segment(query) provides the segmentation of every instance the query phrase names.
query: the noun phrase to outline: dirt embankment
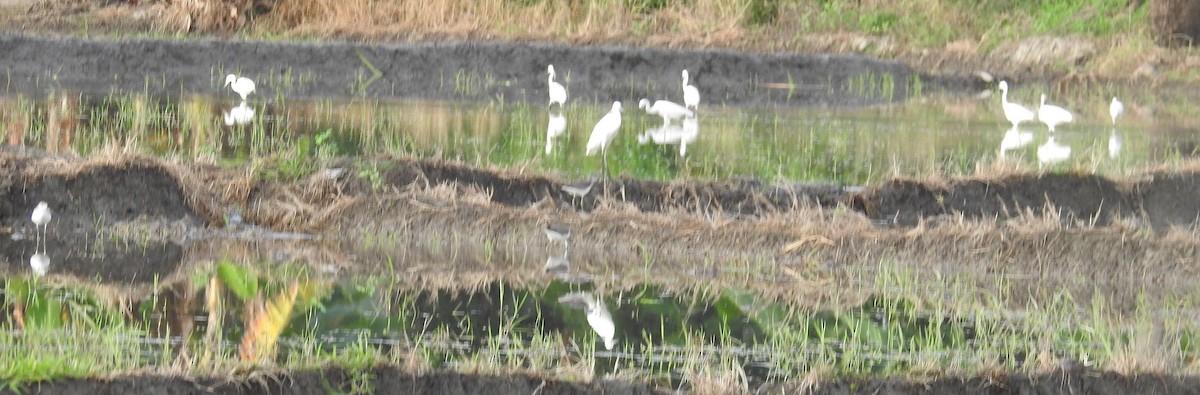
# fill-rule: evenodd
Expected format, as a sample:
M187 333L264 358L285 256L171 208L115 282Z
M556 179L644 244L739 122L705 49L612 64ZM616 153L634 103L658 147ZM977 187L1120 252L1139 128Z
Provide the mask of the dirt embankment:
M247 76L257 81L256 95L271 100L290 98L396 98L430 100L459 100L545 103L547 64L553 64L572 101L606 103L617 100L634 103L641 98L681 98L681 70L689 69L692 84L701 87L704 104L744 106L775 105L868 105L906 100L918 78L923 91L939 90L964 91L982 87L973 77L922 76L901 63L850 55L757 54L717 50L692 51L618 47L585 47L545 44L474 42L386 45L339 43L310 44L232 41L211 39L180 41L148 39L97 40L0 34L0 62L8 69L6 89L38 97L63 89L101 97L114 92L142 92L154 96L205 95L233 95L220 86L227 72Z
M546 256L561 251L546 242L540 227L559 222L572 227L571 261L591 270L634 273L651 261L679 274L718 278L769 263L757 276L761 281L793 281L810 269L838 281L835 268L889 260L947 273L1038 274L1045 281L1019 284L1014 291L1035 297L1060 286L1083 298L1095 292L1111 292L1115 309L1134 308L1139 293L1153 288L1158 298L1189 289L1198 272L1190 265L1200 248L1192 234L1200 206L1195 200L1200 173L1151 173L1139 179L1115 181L1093 176L1020 174L929 183L899 180L868 188L815 185L774 186L752 181L715 182L615 180L597 183L591 193L580 200L561 191L564 180L493 171L437 161L389 158L377 186L358 174L351 161L332 163L305 179L294 181L267 180L245 170L185 165L138 157L117 157L104 161L40 157L20 152L5 152L0 163L5 175L0 203L4 267L10 272L24 272L35 245L29 211L43 199L55 210L49 242L57 273L122 282L143 283L172 271L184 262L217 259L204 254L223 254L205 246L236 240L304 244L304 233L323 240L311 253L348 270L371 271L395 257L414 276L485 272L511 282L539 273ZM141 227L132 241L95 235L115 228L130 229L130 223ZM361 239L394 239L394 250L365 248ZM1117 275L1132 270L1143 273L1138 276Z
M643 385L610 380L598 380L588 384L557 381L524 376L492 376L450 373L434 373L414 375L393 368L381 367L366 371L350 372L340 369L311 370L250 379L220 381L148 376L121 376L104 380L62 380L39 385L21 393L88 394L241 394L267 393L274 394L322 394L332 391L351 391L369 386L374 393L391 394L606 394L663 394L672 392ZM1069 370L1036 375L999 376L968 379L949 378L918 382L895 379L860 379L830 382L809 386L787 385L767 385L759 392L772 393L840 394L861 393L888 395L913 394L953 394L976 393L1001 394L1183 394L1194 393L1200 380L1173 376L1142 376L1130 377L1079 370ZM697 393L715 393L713 389L697 389ZM0 394L15 393L6 388Z

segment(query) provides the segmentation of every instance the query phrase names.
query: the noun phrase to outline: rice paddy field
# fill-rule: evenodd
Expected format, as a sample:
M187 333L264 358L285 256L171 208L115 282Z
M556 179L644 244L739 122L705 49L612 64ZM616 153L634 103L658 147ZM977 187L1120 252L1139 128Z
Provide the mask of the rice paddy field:
M1200 386L1200 287L1198 135L1190 86L1087 77L1054 80L912 69L904 63L862 56L502 42L363 43L201 39L52 37L7 33L0 35L0 134L0 393L904 393L1188 393ZM1042 93L1075 116L1052 132L1037 120L1012 126L1001 109L999 80L1008 78L1008 100L1036 109ZM638 108L639 99L684 101L679 72L685 68L704 97L692 116L669 121ZM585 154L593 127L615 102L624 103L619 130L604 154ZM568 92L567 104L546 106L548 63ZM254 79L257 89L244 99L223 84L228 73ZM30 218L40 201L54 212L43 228ZM1125 104L1119 118L1108 111L1114 95Z

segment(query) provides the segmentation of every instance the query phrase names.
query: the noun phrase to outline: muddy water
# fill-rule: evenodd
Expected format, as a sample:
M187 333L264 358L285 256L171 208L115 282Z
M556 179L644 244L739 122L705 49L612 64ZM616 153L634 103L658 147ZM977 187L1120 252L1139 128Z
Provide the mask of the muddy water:
M1012 130L999 111L996 97L983 99L933 98L885 107L855 108L733 108L707 104L696 117L666 124L626 101L621 129L608 155L612 173L667 181L683 177L702 180L755 177L772 181L827 182L861 185L898 176L920 177L929 174L970 174L979 164L1004 159L1032 168L1066 169L1081 168L1111 175L1193 155L1200 142L1188 124L1130 114L1113 126L1097 102L1077 113L1077 122L1063 126L1052 136L1041 123L1028 123ZM2 100L9 143L87 154L110 142L168 156L237 163L272 154L301 163L312 157L367 156L386 154L445 158L482 166L519 167L580 179L604 171L602 158L583 155L593 125L610 107L574 103L561 111L523 104L476 104L358 100L342 101L303 101L254 97L246 104L230 98L195 97L176 103L135 95L82 100L67 94L41 101L12 96Z

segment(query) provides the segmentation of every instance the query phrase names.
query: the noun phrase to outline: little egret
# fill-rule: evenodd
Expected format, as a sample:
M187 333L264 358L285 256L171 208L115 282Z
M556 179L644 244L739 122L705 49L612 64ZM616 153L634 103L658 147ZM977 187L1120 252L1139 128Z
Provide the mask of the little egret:
M552 224L545 227L544 231L548 239L552 242L561 242L567 248L571 234L570 228L563 224Z
M700 102L700 94L698 90L695 86L689 84L689 74L686 69L682 71L682 86L684 94L684 106L693 110L697 110Z
M1031 121L1035 118L1035 114L1030 110L1023 106L1018 104L1009 102L1007 98L1008 89L1008 85L1006 81L1000 81L999 88L1002 92L1002 109L1007 120L1011 122L1014 128L1017 128L1021 122Z
M48 271L50 264L50 259L45 253L37 252L30 259L30 266L33 272L38 276L43 276L48 273Z
M1113 125L1115 126L1116 119L1123 113L1124 109L1123 103L1114 96L1110 104L1109 109L1109 113L1112 120Z
M1061 162L1069 158L1072 150L1069 146L1058 144L1055 139L1055 136L1051 135L1048 139L1047 142L1038 147L1037 154L1040 165L1049 165Z
M46 202L40 201L33 211L31 217L32 222L34 222L37 233L37 241L39 244L45 242L44 234L48 233L48 224L51 220L52 216L52 211ZM35 246L35 251L37 250L37 246Z
M573 292L565 295L559 298L559 302L576 308L581 308L586 311L588 324L603 341L606 349L611 350L615 344L615 325L611 315L607 307L602 299L587 292Z
M648 99L643 98L639 102L639 108L645 110L648 114L657 115L662 117L664 125L669 123L673 120L694 117L694 112L685 107L673 102L665 100L656 100L652 106Z
M1073 121L1073 115L1067 110L1061 107L1046 104L1047 95L1041 94L1041 105L1038 110L1038 117L1040 121L1047 125L1051 133L1055 132L1055 127L1060 124L1071 122Z
M249 95L255 91L255 83L251 79L244 77L239 77L233 74L229 74L226 78L225 85L231 87L233 91L239 94L244 102Z
M567 93L565 87L555 81L556 74L553 65L548 65L547 69L548 75L548 80L549 106L552 106L558 102L560 110L564 106L567 98Z
M552 152L553 140L565 132L566 124L566 119L561 113L551 113L548 120L546 148L545 152L547 155Z
M605 176L609 176L607 161L607 149L619 130L621 123L621 112L622 110L620 101L614 101L612 108L594 127L586 146L586 155L590 156L601 151L604 166Z

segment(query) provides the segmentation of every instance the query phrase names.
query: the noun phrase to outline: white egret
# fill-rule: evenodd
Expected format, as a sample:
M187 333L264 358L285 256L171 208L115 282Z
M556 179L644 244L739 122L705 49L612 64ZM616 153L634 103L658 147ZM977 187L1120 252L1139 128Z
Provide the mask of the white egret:
M547 69L548 77L548 82L549 106L552 106L558 102L560 110L564 106L567 98L567 93L564 86L555 81L556 74L553 65L548 65Z
M1011 122L1014 128L1017 128L1021 122L1031 121L1035 119L1035 114L1030 110L1020 104L1009 102L1007 98L1007 94L1009 89L1006 81L999 82L999 88L1002 92L1002 110L1007 120Z
M611 350L615 344L615 325L611 315L607 307L602 299L587 292L574 292L565 295L559 298L559 302L576 308L581 308L586 311L588 324L593 330L603 341L606 349Z
M52 211L46 202L40 201L33 211L31 217L32 222L35 224L35 231L37 231L37 238L38 246L45 242L45 238L44 234L48 233L48 224L51 220L52 216ZM35 253L37 250L37 246L35 246Z
M559 113L552 113L549 115L547 131L547 137L545 153L548 155L552 152L553 140L565 132L566 124L566 119L560 111Z
M656 100L652 106L648 99L643 98L639 102L639 108L645 110L648 114L657 115L662 117L664 125L669 123L673 120L694 117L694 112L679 104L665 100Z
M245 125L251 122L255 116L255 110L247 105L247 101L242 101L239 105L232 108L224 114L224 123L228 126L241 125Z
M1041 105L1038 110L1038 116L1039 120L1048 126L1050 132L1054 132L1057 125L1074 121L1072 113L1062 107L1046 104L1046 94L1041 94Z
M621 112L622 110L620 101L614 101L612 108L594 127L586 146L586 155L590 156L601 151L604 166L605 176L609 174L607 162L607 149L616 135L621 125Z
M1115 126L1116 119L1121 116L1124 110L1124 104L1120 101L1114 96L1110 104L1109 108L1109 112L1113 125Z
M698 106L700 102L700 94L698 90L695 86L689 84L689 73L685 68L682 72L682 87L684 95L684 103L685 107L695 110L698 110Z
M231 87L233 91L239 94L244 102L249 95L255 91L255 83L251 79L244 77L240 77L230 73L226 78L225 85Z
M1072 149L1068 146L1060 144L1056 142L1055 136L1051 135L1045 143L1038 147L1037 154L1040 165L1049 165L1061 162L1066 160L1070 157Z
M48 273L48 271L50 264L50 258L44 253L38 252L30 257L30 266L33 272L38 276L43 276Z
M571 234L570 228L563 224L551 224L544 227L544 232L549 240L552 242L561 242L567 248Z

